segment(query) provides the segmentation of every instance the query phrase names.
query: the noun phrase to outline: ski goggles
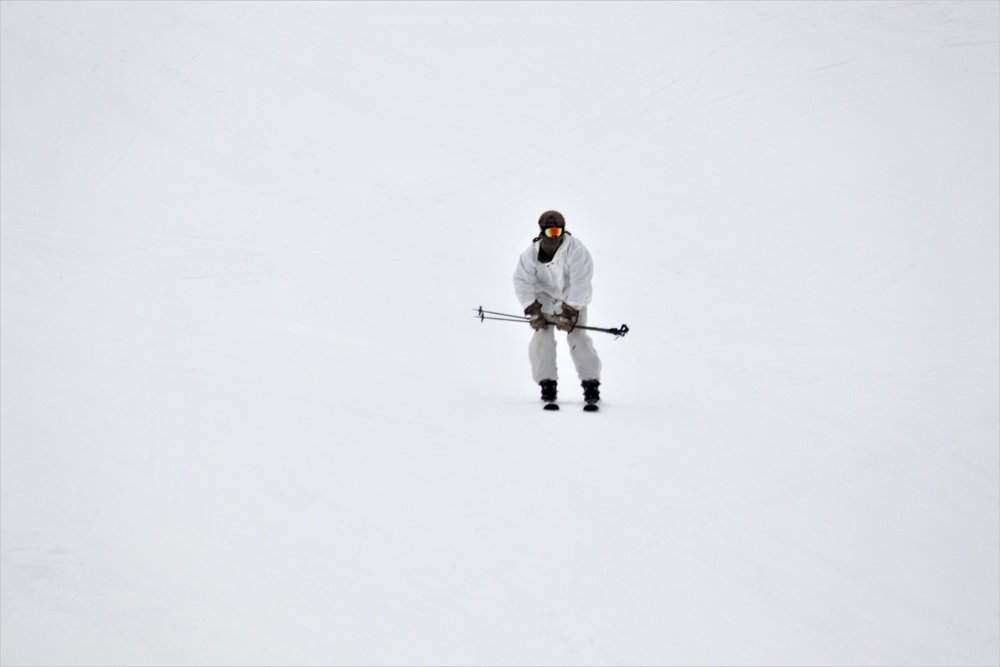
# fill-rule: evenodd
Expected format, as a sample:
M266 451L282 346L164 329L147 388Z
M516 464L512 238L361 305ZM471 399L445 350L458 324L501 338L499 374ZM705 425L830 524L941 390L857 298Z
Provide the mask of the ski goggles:
M550 227L543 230L546 237L552 238L561 236L563 232L563 227Z

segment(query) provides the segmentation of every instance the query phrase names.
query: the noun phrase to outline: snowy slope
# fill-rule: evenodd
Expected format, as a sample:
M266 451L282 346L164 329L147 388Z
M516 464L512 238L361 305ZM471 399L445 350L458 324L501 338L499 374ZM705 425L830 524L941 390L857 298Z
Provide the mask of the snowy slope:
M600 3L29 2L0 2L0 660L4 665L301 664L994 665L1000 662L1000 12L997 2ZM562 357L561 413L542 413L527 367L527 327L472 319L474 307L517 312L510 277L543 209L559 208L597 262L591 323L632 328L623 341L601 335L604 411L585 416L568 355Z

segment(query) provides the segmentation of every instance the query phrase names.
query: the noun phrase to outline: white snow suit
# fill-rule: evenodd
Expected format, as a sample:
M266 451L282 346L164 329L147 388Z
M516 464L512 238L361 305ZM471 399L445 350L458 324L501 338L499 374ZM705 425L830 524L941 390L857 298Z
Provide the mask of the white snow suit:
M591 300L593 265L591 257L585 246L572 235L566 234L550 262L539 262L540 240L536 240L521 254L513 279L516 296L523 310L537 300L541 303L543 313L552 322L561 312L564 303L579 311L577 325L587 325L587 306ZM544 380L558 380L555 325L551 324L545 328L535 331L529 344L529 356L534 381L538 383ZM601 364L591 338L585 329L575 328L566 335L579 380L600 380Z

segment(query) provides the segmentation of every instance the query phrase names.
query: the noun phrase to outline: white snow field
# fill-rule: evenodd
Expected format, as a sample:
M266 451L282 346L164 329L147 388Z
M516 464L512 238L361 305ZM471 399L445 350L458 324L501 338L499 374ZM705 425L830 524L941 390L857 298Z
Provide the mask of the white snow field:
M0 2L2 126L0 662L7 665L998 665L1000 646L1000 2ZM591 325L632 328L624 339L594 334L604 364L602 412L589 415L563 342L559 413L543 412L527 363L528 326L475 320L473 308L519 313L510 277L544 210L559 209L596 260Z

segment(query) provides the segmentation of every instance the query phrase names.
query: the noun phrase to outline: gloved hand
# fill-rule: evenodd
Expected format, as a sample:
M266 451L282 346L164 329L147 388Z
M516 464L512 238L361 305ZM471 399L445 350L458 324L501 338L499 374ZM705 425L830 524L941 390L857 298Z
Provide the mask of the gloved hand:
M576 324L578 316L578 310L564 303L561 314L557 317L556 325L557 329L567 332L572 331Z
M548 324L542 312L542 304L537 300L523 311L529 318L529 324L535 331L546 328Z

